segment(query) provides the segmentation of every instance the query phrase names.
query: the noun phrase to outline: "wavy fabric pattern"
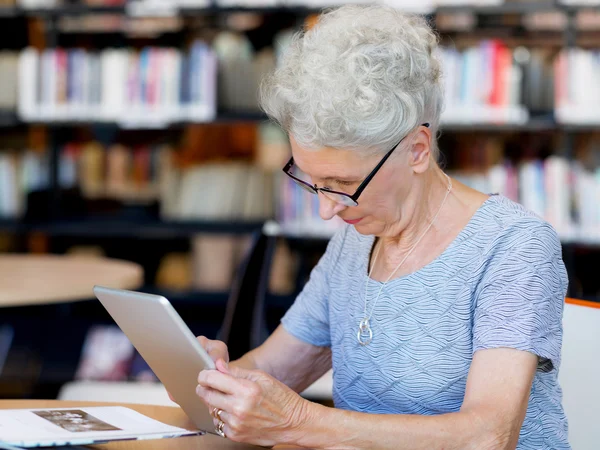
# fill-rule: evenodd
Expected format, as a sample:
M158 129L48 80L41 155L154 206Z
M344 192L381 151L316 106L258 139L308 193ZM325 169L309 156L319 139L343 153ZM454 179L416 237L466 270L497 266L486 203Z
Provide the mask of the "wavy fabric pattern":
M502 196L493 195L484 203L457 237L438 258L417 272L390 281L384 288L371 318L373 341L365 347L359 345L356 338L358 324L363 317L365 288L369 257L375 237L361 235L349 225L334 236L306 286L282 320L284 328L297 338L314 345L331 347L334 376L334 402L337 408L373 413L433 415L459 411L463 401L468 373L474 352L483 349L506 347L530 352L540 357L525 417L517 449L570 449L567 437L567 421L561 404L562 393L557 380L562 340L562 313L568 281L559 238L551 226L526 209ZM370 280L368 296L370 309L382 283Z

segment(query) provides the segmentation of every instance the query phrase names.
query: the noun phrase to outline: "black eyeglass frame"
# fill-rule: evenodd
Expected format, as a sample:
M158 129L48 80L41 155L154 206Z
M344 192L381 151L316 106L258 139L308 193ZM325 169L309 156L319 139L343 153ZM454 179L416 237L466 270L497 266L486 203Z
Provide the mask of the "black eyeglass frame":
M305 188L309 192L318 195L319 191L343 196L349 198L354 203L354 207L358 205L358 199L367 186L394 151L407 136L404 136L400 141L389 150L375 167L362 182L353 195L346 193L332 190L325 187L321 188L315 184L313 185L293 175L290 171L294 164L293 155L282 170L298 184ZM429 128L430 124L425 122L422 126Z

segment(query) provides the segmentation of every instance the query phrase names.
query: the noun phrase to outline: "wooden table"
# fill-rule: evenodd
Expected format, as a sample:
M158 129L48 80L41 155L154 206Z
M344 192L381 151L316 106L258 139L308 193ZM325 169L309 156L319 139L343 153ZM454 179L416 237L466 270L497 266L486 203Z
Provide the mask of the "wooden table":
M98 450L157 450L161 449L176 450L249 450L262 448L249 445L236 443L209 433L202 436L194 436L169 439L134 441L118 441L107 444L89 446ZM176 407L157 406L149 405L120 404L117 406L126 406L154 419L173 426L190 429L196 429L181 409ZM92 406L115 406L115 404L91 402L80 402L49 400L0 400L0 409L43 408L81 407ZM291 448L282 446L277 449Z
M129 262L105 258L52 255L30 255L2 254L0 258L0 307L19 306L59 303L93 298L92 287L96 285L125 289L133 289L139 287L143 280L143 270L139 265Z

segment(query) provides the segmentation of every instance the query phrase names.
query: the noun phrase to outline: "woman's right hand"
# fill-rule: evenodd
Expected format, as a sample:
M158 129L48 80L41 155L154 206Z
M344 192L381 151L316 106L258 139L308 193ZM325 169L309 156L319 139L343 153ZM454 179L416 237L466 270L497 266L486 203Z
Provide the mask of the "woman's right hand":
M229 355L227 346L224 342L216 340L211 340L203 336L198 336L197 339L201 345L207 352L211 358L215 363L220 359L227 363L229 362ZM175 401L169 392L167 392L169 397L171 401L175 402Z

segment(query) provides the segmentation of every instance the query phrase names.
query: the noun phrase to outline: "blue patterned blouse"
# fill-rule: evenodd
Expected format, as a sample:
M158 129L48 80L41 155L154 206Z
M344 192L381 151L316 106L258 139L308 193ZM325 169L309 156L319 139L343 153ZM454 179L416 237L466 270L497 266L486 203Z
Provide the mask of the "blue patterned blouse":
M435 260L416 272L390 281L384 288L371 317L372 343L362 347L357 340L358 325L364 315L364 300L369 257L375 237L361 235L351 226L346 226L335 235L302 292L281 321L289 333L310 344L331 347L334 378L333 398L337 408L373 413L434 415L459 411L463 401L468 373L474 352L483 349L506 347L531 352L539 357L538 369L534 379L525 420L521 430L518 449L569 449L566 418L561 403L562 393L556 377L561 358L563 307L568 281L561 254L560 240L552 227L537 216L504 197L493 195L484 203L448 248ZM372 279L369 283L369 311L382 284Z

